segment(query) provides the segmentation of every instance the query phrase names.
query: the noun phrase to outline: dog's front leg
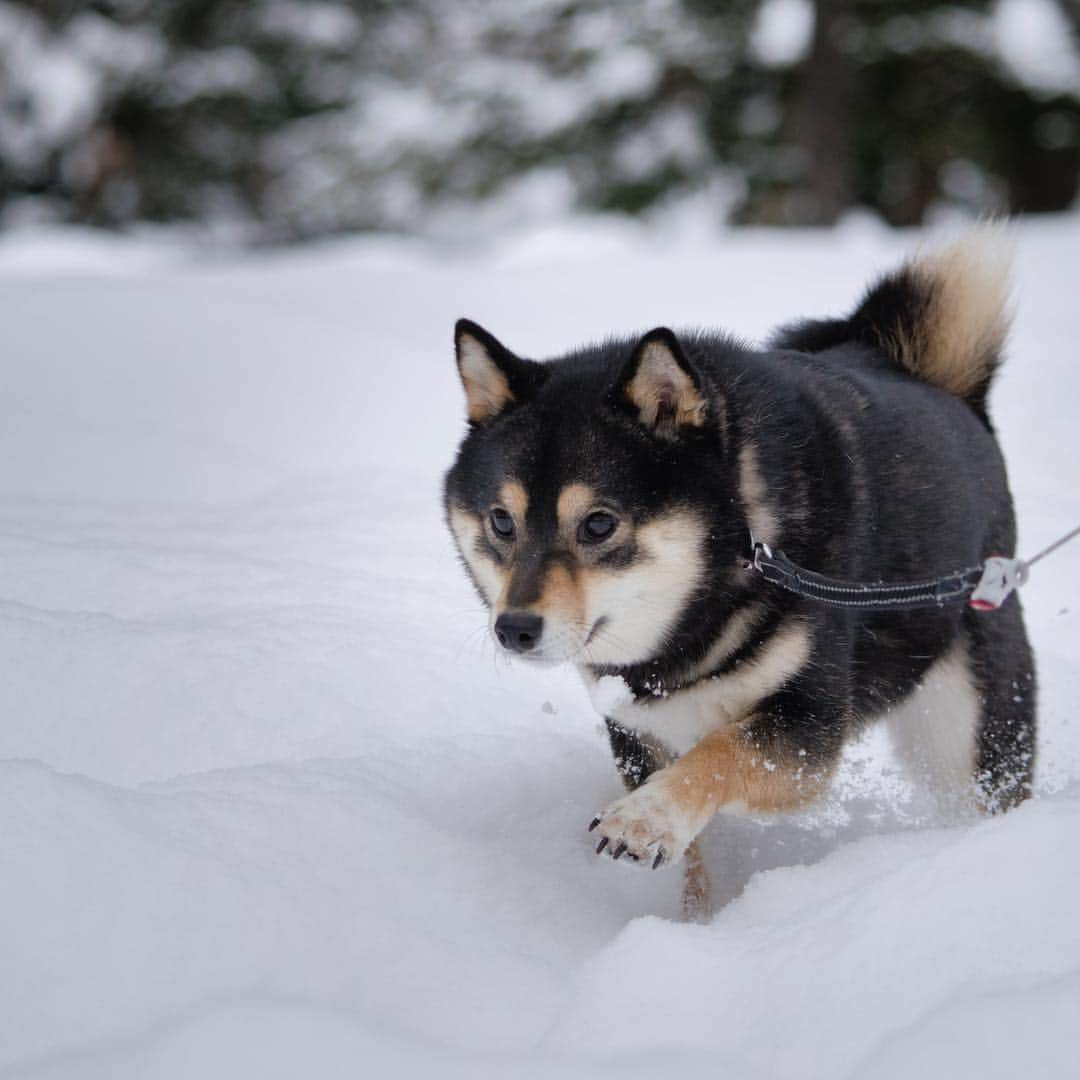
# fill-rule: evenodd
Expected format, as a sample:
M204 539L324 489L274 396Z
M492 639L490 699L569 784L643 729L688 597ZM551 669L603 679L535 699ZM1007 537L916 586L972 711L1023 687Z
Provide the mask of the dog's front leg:
M644 784L606 808L590 826L601 839L600 847L617 859L625 855L654 868L679 861L695 838L719 809L753 812L793 811L820 795L833 771L842 740L827 728L829 738L822 740L818 729L813 740L803 739L766 713L707 735L676 762L654 773Z

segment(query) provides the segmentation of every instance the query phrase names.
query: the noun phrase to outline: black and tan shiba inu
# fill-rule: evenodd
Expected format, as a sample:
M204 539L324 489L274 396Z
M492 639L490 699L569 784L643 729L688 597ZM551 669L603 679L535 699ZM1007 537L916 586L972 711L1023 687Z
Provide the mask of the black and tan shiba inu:
M519 358L474 322L456 324L456 357L467 400L469 430L446 480L447 517L468 572L491 612L491 628L502 648L529 660L575 663L606 715L612 748L630 792L600 813L592 825L599 849L655 867L688 856L690 900L705 887L694 839L718 810L789 811L822 795L846 741L877 717L889 723L899 750L930 778L994 811L1014 805L1031 792L1036 683L1018 597L987 614L956 601L911 611L855 610L820 603L770 585L748 562L751 536L813 571L856 582L904 582L977 565L988 556L1013 554L1016 529L1005 469L987 413L987 395L1007 330L1007 263L997 231L985 226L940 252L916 259L874 285L849 318L806 322L781 329L764 350L751 349L722 334L654 329L638 338L609 340L543 363Z

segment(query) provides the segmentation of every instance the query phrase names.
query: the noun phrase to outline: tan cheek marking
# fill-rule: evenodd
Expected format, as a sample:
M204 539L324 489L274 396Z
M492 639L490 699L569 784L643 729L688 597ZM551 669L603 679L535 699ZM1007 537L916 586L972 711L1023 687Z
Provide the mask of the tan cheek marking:
M455 505L451 505L449 509L448 518L451 529L458 547L462 554L467 560L480 528L479 523L475 516Z
M509 583L509 574L491 559L477 550L477 542L482 535L483 527L477 516L453 504L449 510L448 518L451 529L463 558L489 605L496 605L500 596L504 595Z
M655 651L699 584L702 570L701 554L706 532L696 516L687 512L673 511L640 527L635 532L639 553L632 565L620 568L596 567L583 576L590 623L602 615L611 620L611 626L600 633L591 647L591 662L633 663L648 659Z
M528 495L524 487L519 481L510 479L504 482L500 488L498 495L501 505L513 515L519 529L523 528L529 502Z
M752 812L783 812L795 810L820 796L832 775L833 764L812 770L802 759L790 761L779 759L749 741L743 725L722 729L707 736L675 763L656 776L655 781L663 784L667 796L691 819L706 819L725 805L740 804Z

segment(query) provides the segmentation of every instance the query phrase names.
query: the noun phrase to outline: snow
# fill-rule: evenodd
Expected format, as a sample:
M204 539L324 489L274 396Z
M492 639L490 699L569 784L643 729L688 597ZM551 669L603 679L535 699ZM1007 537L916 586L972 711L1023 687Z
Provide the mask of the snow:
M43 20L5 4L0 4L0 90L6 106L0 112L0 150L12 170L35 168L51 149L61 145L81 130L98 105L101 97L101 76L86 59L49 37Z
M764 65L781 67L796 64L808 55L812 42L815 20L814 5L808 0L764 0L757 12L750 42L753 53Z
M355 12L337 3L299 2L295 0L273 0L256 13L256 24L263 33L286 40L299 38L318 48L343 50L353 45L361 30L362 24Z
M587 687L592 705L597 714L603 716L609 716L622 707L632 704L633 700L633 694L629 686L619 675L607 675L601 677L594 683Z
M994 9L993 30L998 53L1005 65L1020 82L1046 95L1063 94L1080 95L1080 50L1065 14L1054 0L999 0Z
M1080 545L1065 548L1036 568L1024 592L1043 684L1038 798L1000 820L949 822L924 788L900 775L880 732L853 747L825 805L785 820L723 819L705 838L720 909L707 926L677 922L679 876L595 859L585 826L621 790L597 713L569 672L508 664L497 656L442 524L438 485L462 428L462 401L449 351L452 320L468 314L526 353L541 355L616 331L709 323L759 338L781 319L847 308L870 276L922 241L855 217L833 232L664 233L602 220L516 235L494 249L449 250L381 239L239 258L183 253L157 240L99 243L86 233L15 234L0 244L0 294L6 345L0 399L0 646L4 659L0 770L0 1076L26 1078L169 1078L337 1076L766 1078L1073 1075L1072 1028L1079 1004L1080 744L1072 714L1080 683ZM1074 482L1078 218L1057 218L1018 227L1016 333L994 401L1029 554L1080 521Z

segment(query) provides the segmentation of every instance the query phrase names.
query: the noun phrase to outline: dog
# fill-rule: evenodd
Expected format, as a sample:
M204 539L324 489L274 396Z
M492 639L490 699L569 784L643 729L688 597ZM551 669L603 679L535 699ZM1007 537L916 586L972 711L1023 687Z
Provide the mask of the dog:
M687 912L706 906L708 882L695 839L717 812L791 813L823 796L845 744L876 719L887 723L898 751L938 789L998 813L1030 795L1034 768L1036 678L1019 599L1012 594L996 612L980 612L956 599L904 611L836 606L777 587L754 568L754 550L782 551L794 564L845 582L900 583L945 574L1015 550L1015 519L1005 468L986 402L1008 331L1008 250L1000 227L984 224L939 250L918 256L874 283L849 317L788 323L758 350L723 333L661 329L583 347L546 363L522 359L471 320L456 323L454 352L467 404L468 429L445 480L445 514L465 568L490 612L490 626L500 648L527 661L575 664L605 717L613 755L628 792L592 819L598 851L653 867L685 861Z

